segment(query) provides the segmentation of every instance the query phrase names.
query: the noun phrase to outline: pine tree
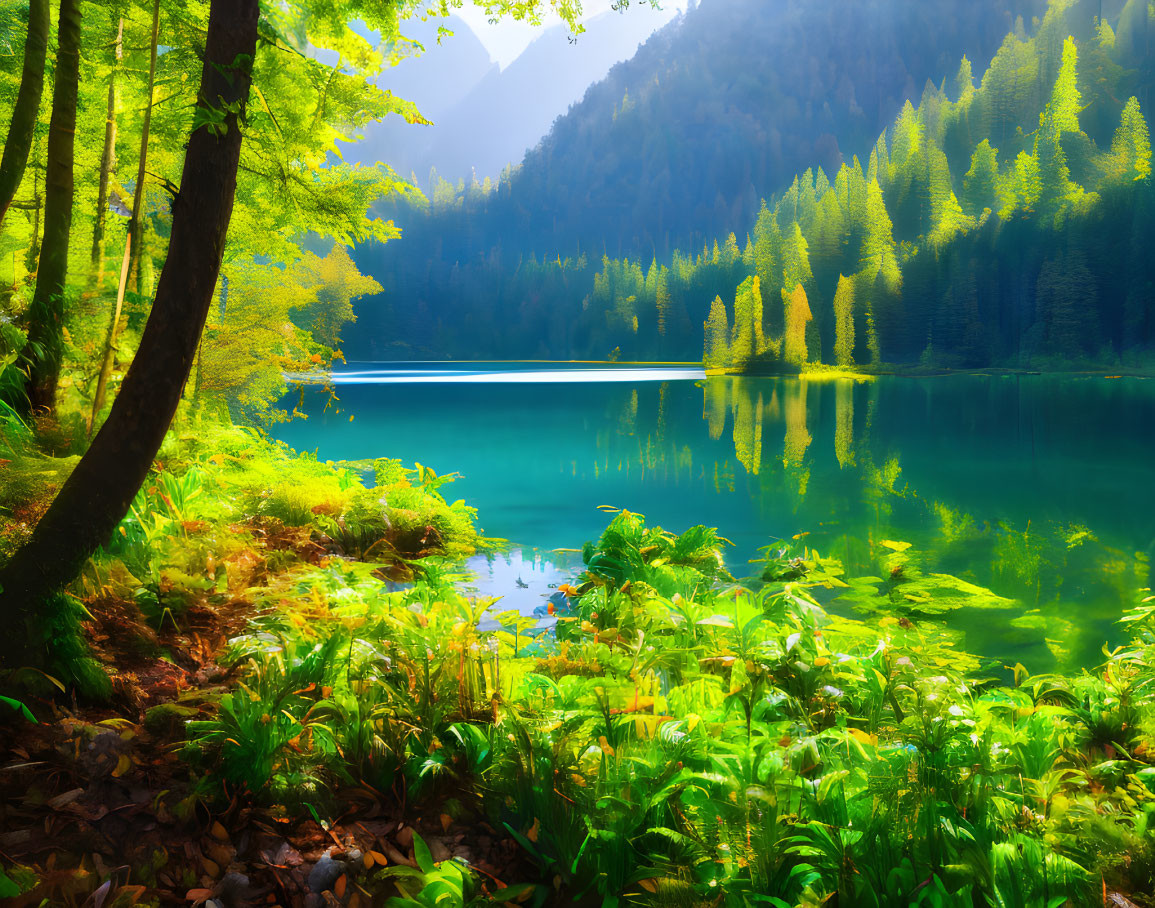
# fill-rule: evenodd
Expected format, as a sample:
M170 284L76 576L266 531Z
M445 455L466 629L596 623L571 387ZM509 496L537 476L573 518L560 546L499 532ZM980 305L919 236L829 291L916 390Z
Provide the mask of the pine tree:
M737 261L741 259L741 253L738 246L735 234L732 231L727 237L722 252L722 264L727 267L733 267Z
M1013 166L1000 181L999 198L1000 207L999 216L1004 220L1009 218L1017 211L1032 213L1039 200L1042 190L1039 163L1035 156L1024 151L1018 155Z
M786 312L786 325L783 356L784 361L793 366L804 367L808 360L808 354L806 342L806 326L813 318L804 287L801 283L797 283L790 297Z
M730 349L731 360L737 365L742 366L747 364L762 352L765 345L763 334L763 305L760 290L760 279L756 275L746 278L736 291L733 330Z
M999 180L998 150L992 147L988 139L984 139L978 145L972 155L970 167L964 177L963 201L965 210L972 216L977 217L987 208L993 209L997 208L997 199Z
M1151 174L1151 148L1148 127L1136 97L1130 97L1123 110L1120 125L1114 135L1110 153L1106 155L1103 167L1106 178L1126 182L1141 181Z
M724 368L730 364L729 338L730 334L726 307L720 296L716 296L711 306L708 318L704 324L704 343L703 362L706 368Z
M868 184L867 201L866 230L860 250L860 269L871 283L880 278L891 292L897 291L902 285L902 275L897 258L891 220L887 211L880 186L876 181Z
M655 296L655 303L658 316L658 331L660 336L665 336L669 328L670 294L668 284L668 272L663 266L659 271L656 279Z
M853 354L855 343L854 308L854 281L840 274L833 303L835 322L834 328L835 332L834 354L837 365L847 367L854 365Z
M813 278L809 258L809 249L807 241L799 225L795 222L788 230L782 244L781 259L781 284L784 304L788 304L788 289L798 284L809 284Z
M964 110L969 107L974 97L975 90L972 65L968 57L964 55L961 61L959 69L955 79L955 87L958 106Z
M1077 85L1077 48L1073 38L1069 37L1063 43L1061 68L1053 88L1051 99L1040 119L1040 127L1047 127L1057 137L1061 137L1063 132L1080 132L1079 118L1081 95Z

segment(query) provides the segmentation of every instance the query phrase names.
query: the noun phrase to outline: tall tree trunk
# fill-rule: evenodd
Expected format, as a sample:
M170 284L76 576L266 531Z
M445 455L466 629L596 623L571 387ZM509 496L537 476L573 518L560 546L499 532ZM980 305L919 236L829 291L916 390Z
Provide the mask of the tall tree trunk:
M0 571L0 619L7 630L0 638L0 663L23 665L40 661L45 622L41 611L46 597L72 580L97 547L106 543L144 481L176 411L213 298L233 204L242 141L236 112L226 114L223 131L203 126L193 132L188 143L180 189L174 201L170 249L159 280L155 301L140 346L106 422L23 548ZM249 92L258 25L259 0L211 0L199 105L201 109L243 111Z
M81 0L60 0L56 69L46 163L44 232L35 291L28 312L29 332L25 356L30 364L28 398L32 412L53 410L63 347L63 304L72 217L74 189L73 171L81 31Z
M126 239L114 308L106 334L100 370L98 374L97 383L93 398L93 403L88 425L88 433L90 438L105 402L107 385L111 375L117 349L116 340L126 289L131 250L131 234Z
M31 238L25 257L26 277L26 284L31 285L34 281L38 266L40 251L40 237L42 200L38 183L38 171L34 166L33 175L33 208Z
M20 85L0 164L0 222L1 224L21 182L33 142L43 87L46 52L50 26L50 0L30 0L28 28Z
M159 31L159 20L160 0L154 0L151 35L149 76L142 130L138 167L129 229L131 254L130 277L134 291L140 292L139 274L142 249L143 226L141 221L148 152L148 147L154 91Z
M109 77L104 144L101 159L91 261L92 268L97 288L102 286L104 278L105 229L108 204L108 192L111 173L115 163L115 146L117 133L118 73L122 56L124 19L120 18L118 23L115 45L115 60Z

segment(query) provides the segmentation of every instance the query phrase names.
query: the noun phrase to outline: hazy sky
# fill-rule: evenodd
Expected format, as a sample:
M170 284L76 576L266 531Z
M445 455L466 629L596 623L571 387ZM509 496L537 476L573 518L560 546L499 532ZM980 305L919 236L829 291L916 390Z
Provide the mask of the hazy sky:
M471 28L496 62L503 68L513 61L541 30L530 25L504 20L495 25L490 25L483 9L468 3L456 12ZM686 0L665 0L661 4L661 11L650 9L644 0L634 0L629 11L631 15L650 16L654 30L666 23L677 11L685 9ZM583 0L583 21L611 9L611 0ZM543 27L559 23L557 16L549 16L543 20Z

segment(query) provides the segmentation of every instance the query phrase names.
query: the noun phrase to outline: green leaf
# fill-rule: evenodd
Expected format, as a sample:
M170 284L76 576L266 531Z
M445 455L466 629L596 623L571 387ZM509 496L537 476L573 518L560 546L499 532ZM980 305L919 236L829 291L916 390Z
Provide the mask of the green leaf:
M24 703L15 699L0 695L0 703L6 704L14 710L19 713L28 721L34 724L38 724L35 717Z
M435 872L436 866L432 858L431 853L427 845L418 833L414 833L413 841L414 857L421 871L427 874Z

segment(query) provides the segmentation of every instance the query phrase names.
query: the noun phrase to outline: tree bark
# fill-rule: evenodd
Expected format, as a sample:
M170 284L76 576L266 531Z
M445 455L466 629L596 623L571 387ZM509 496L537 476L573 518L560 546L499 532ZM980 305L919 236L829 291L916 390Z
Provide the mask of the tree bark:
M50 0L30 0L28 28L20 85L0 165L0 222L1 224L22 180L32 145L42 94L46 54L50 25Z
M180 188L173 205L171 242L148 323L136 355L109 416L29 540L0 573L0 618L7 630L0 638L0 663L15 665L41 662L44 621L41 613L46 597L72 580L99 545L106 543L144 481L179 403L214 294L232 210L242 141L238 123L248 96L258 28L259 0L211 0L197 120L208 123L195 129L188 143Z
M117 349L116 341L126 289L131 250L131 234L126 239L114 308L107 331L97 383L93 398L93 403L88 423L88 435L91 436L105 402L107 385L111 376Z
M53 411L63 348L63 304L72 216L74 189L73 171L81 31L81 0L60 0L56 68L46 162L44 232L34 295L28 311L28 341L24 355L29 363L28 399L31 412Z
M103 284L104 276L105 231L108 203L108 192L111 173L115 163L115 147L117 132L117 104L118 100L117 79L122 54L124 21L122 17L118 22L115 44L115 59L109 78L104 144L101 158L91 263L97 288Z
M139 279L143 232L141 218L144 195L144 186L147 170L148 147L153 103L158 45L160 0L154 0L151 35L149 75L138 166L129 231L131 253L130 276L134 291L140 293Z

